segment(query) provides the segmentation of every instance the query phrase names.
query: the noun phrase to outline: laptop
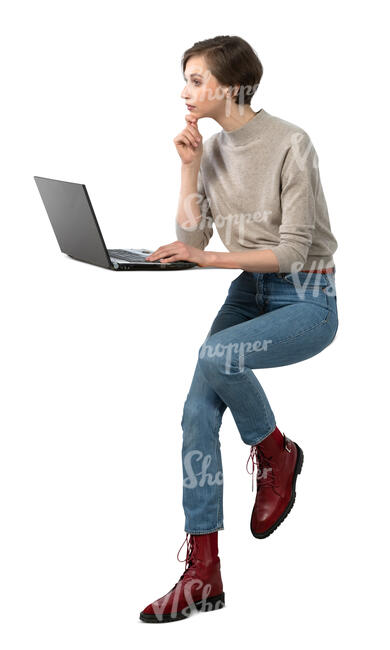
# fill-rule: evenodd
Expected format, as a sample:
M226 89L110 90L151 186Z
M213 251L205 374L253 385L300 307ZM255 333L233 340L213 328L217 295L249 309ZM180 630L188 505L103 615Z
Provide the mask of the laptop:
M77 183L33 176L39 191L59 245L62 252L77 260L113 270L118 271L149 270L176 270L192 268L198 264L184 260L162 263L158 261L149 261L145 259L153 250L130 248L107 249L85 185Z

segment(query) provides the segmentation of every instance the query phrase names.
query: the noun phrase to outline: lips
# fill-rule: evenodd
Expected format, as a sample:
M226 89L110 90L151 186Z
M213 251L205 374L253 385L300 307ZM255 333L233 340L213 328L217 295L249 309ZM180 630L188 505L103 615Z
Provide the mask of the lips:
M188 104L186 104L187 108L195 108L195 106Z

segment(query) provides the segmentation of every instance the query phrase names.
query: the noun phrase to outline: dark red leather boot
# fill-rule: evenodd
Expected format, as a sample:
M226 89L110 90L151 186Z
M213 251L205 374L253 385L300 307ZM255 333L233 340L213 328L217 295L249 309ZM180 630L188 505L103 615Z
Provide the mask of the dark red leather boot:
M283 521L294 505L296 493L295 488L297 476L301 471L303 460L303 453L300 447L288 438L276 427L274 431L261 442L251 447L251 451L247 463L248 472L248 462L252 457L252 476L257 465L257 492L250 523L251 533L257 538L264 538L271 534ZM253 489L253 476L252 477L252 491Z
M184 543L187 542L187 548L186 559L181 561L185 561L185 570L179 580L167 594L153 602L140 612L140 619L145 622L157 623L177 621L188 617L194 610L209 611L223 607L225 600L220 570L220 559L218 555L218 531L200 535L194 535L187 533L186 538L178 552L177 557Z

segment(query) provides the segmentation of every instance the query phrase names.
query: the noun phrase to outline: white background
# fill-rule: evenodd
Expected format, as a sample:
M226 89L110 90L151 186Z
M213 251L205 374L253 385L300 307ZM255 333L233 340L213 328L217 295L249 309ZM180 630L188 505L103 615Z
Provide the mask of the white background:
M34 1L2 3L0 36L2 68L1 133L2 317L2 419L0 465L1 511L1 644L4 650L156 647L165 642L172 648L253 645L276 648L385 647L386 600L389 437L387 381L388 229L388 59L385 2L198 2L194 3L64 2ZM294 509L277 531L264 541L253 538L248 525L254 498L245 466L250 449L242 443L230 412L226 410L221 430L225 488L224 499L225 529L218 534L226 608L210 614L199 613L176 625L147 625L138 620L140 610L171 588L184 569L175 556L185 537L181 481L181 416L200 345L239 270L207 269L166 273L116 273L74 260L61 253L32 176L39 175L86 184L108 247L156 248L176 239L174 226L180 181L180 161L172 140L185 125L180 57L194 42L222 34L242 36L254 47L264 66L263 79L251 105L305 128L316 148L332 229L340 245L336 253L339 329L334 343L315 358L287 367L255 372L268 395L279 428L303 447L305 458ZM204 140L221 127L208 118L198 123ZM225 250L215 231L207 250Z

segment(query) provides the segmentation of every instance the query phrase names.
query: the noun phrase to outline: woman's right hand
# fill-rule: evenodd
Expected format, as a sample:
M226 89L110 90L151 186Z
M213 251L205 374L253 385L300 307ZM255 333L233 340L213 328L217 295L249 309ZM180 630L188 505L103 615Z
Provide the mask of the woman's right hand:
M198 119L190 114L189 114L184 116L187 122L187 126L175 137L173 141L183 164L189 164L200 163L203 151L203 146L202 137L198 129L197 124Z

